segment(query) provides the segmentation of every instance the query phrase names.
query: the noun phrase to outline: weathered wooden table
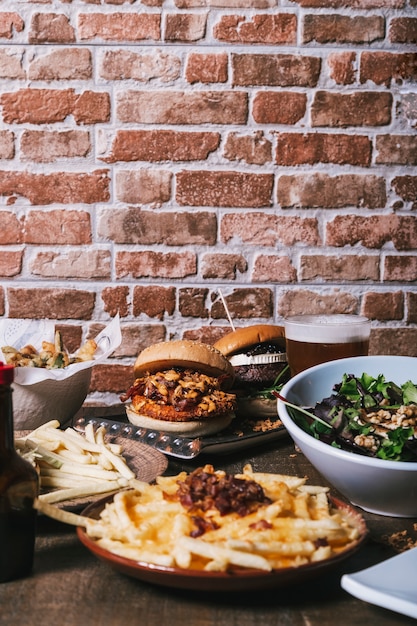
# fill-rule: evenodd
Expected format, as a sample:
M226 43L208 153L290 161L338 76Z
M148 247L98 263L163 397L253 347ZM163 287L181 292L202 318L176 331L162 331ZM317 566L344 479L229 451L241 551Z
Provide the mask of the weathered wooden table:
M129 626L138 624L148 626L209 626L267 626L284 625L321 626L377 624L381 626L397 626L416 623L412 619L358 600L347 593L339 586L342 573L356 571L392 556L395 552L387 538L394 533L404 533L404 539L416 540L415 519L391 518L364 513L370 532L369 541L354 555L336 569L309 582L277 590L231 595L184 591L150 585L115 572L108 565L97 560L79 541L74 528L44 517L39 517L34 569L32 577L0 585L0 624L6 626L94 626ZM308 476L311 483L326 484L302 454L297 451L289 437L278 441L226 455L201 456L191 462L170 461L167 473L174 474L183 469L191 470L206 462L232 472L240 471L245 463L251 463L255 470Z

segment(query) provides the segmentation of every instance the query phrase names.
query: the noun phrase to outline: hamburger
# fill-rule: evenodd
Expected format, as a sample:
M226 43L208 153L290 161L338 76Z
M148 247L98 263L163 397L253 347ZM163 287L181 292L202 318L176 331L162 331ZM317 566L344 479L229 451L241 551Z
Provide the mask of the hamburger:
M227 427L235 416L236 396L228 391L233 384L234 372L233 367L225 356L210 345L190 340L177 340L154 344L144 349L138 356L134 365L135 382L121 398L126 403L126 413L129 421L137 426L192 436L199 436L213 434Z
M234 370L234 381L233 390L236 394L239 412L248 416L277 417L276 399L272 392L280 388L289 378L289 373L286 352L284 327L274 325L260 324L237 329L225 335L215 343L214 347L227 357Z

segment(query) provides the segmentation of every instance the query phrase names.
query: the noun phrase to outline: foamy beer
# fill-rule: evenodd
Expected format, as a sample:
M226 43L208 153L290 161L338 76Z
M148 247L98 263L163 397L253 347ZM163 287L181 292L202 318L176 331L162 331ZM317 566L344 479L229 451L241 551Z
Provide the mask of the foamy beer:
M329 315L298 315L289 317L284 321L287 358L292 376L308 368L317 364L347 357L368 355L371 322L365 317L347 314L331 314Z

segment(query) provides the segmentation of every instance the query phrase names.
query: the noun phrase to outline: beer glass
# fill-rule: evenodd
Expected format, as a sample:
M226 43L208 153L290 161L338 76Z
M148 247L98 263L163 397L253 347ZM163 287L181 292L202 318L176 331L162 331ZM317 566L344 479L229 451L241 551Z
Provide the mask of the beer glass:
M366 317L350 314L322 314L318 315L299 315L291 316L284 320L287 358L292 376L312 366L325 362L353 356L363 356L368 354L371 323Z

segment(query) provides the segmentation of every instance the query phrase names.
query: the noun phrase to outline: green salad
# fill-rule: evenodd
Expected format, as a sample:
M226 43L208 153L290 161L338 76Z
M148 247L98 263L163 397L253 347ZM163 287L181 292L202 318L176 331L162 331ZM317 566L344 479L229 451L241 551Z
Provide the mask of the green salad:
M400 385L387 381L382 373L375 378L364 372L360 377L349 374L344 374L341 382L333 386L333 394L319 402L313 407L307 409L296 406L277 394L288 406L288 410L297 425L314 437L339 448L387 460L402 461L417 461L417 385L410 381Z

